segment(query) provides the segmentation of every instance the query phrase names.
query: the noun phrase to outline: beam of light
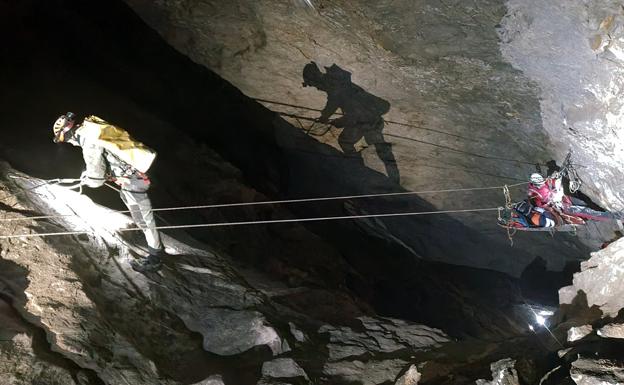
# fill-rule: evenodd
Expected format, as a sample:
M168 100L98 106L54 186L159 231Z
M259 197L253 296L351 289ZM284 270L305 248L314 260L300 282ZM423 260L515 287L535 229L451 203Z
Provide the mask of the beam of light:
M535 316L535 321L541 326L545 326L546 320L546 318L544 316L537 314Z
M557 343L559 346L564 347L554 334L549 328L546 324L546 320L545 316L550 316L554 314L554 312L547 310L540 310L539 313L540 314L536 313L532 306L528 305L525 300L524 303L529 309L535 318L536 323L541 326L548 331L548 332ZM534 326L529 324L529 329L535 333L535 329Z

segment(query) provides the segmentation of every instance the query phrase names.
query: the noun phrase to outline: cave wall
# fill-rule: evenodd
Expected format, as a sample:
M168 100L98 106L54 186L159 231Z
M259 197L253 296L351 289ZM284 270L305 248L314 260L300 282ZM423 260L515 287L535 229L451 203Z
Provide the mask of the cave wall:
M208 0L151 2L128 0L128 4L172 46L197 63L210 68L290 123L292 129L276 131L278 146L289 151L292 174L281 188L292 196L379 192L401 188L409 191L496 186L523 182L536 169L546 173L548 160L560 162L569 149L584 184L583 191L605 208L619 209L620 157L617 142L617 98L603 97L608 108L572 107L582 103L583 89L595 89L607 95L616 95L620 89L610 81L618 76L612 61L595 57L589 38L600 39L602 31L590 31L591 23L574 23L586 17L610 21L609 30L617 30L617 19L612 8L580 4L562 7L537 3L519 5L500 1L463 2L393 1L370 2L318 1L313 9L298 2L270 1L260 3L240 1L225 4ZM455 214L452 219L478 232L478 236L460 226L452 231L458 244L493 242L503 254L512 255L517 267L495 255L467 258L465 254L479 254L478 247L459 256L433 239L441 227L453 227L428 218L425 230L413 221L377 221L366 230L404 244L415 254L440 261L495 269L517 275L537 255L545 257L550 269L562 269L568 259L577 259L587 251L577 240L594 248L613 237L613 225L589 228L576 237L558 236L554 254L551 239L519 236L515 243L530 253L518 253L504 245L505 237L494 222L495 213ZM341 128L320 129L313 121L327 101L327 94L313 87L302 87L302 69L312 60L325 72L334 64L351 74L351 83L390 103L390 111L384 115L383 139L362 137L355 145L355 153L346 155L340 144ZM422 194L418 198L440 210L502 206L504 199L500 189L463 193ZM373 178L331 161L334 156L302 139L293 130L304 132L313 140L331 147L388 179ZM568 129L572 118L551 113L563 99L571 109L570 116L594 122L593 127ZM396 159L400 180L400 188L390 176L392 159ZM383 160L375 139L391 150L390 160ZM523 199L525 186L511 188L513 200ZM562 71L553 55L578 71ZM300 179L326 180L325 184L308 183ZM548 26L549 19L559 20L557 28ZM422 237L429 237L428 247L423 247ZM567 27L576 32L568 38ZM594 109L594 116L582 109ZM566 43L569 50L556 46ZM295 165L297 157L305 164Z
M501 50L505 59L540 86L540 107L544 130L551 140L555 153L561 154L571 148L574 152L574 161L584 166L578 169L580 176L585 183L585 192L610 209L621 210L624 204L622 189L624 181L621 174L624 157L621 127L624 108L622 101L623 73L624 15L621 1L579 1L562 3L535 1L507 1L508 11L500 24Z
M2 117L1 126L6 139L0 144L1 155L46 176L59 176L60 171L79 171L80 158L69 159L63 150L53 149L49 140L49 124L60 111L76 107L91 112L95 109L134 128L141 138L161 151L161 164L154 174L164 182L154 188L160 204L166 204L171 197L201 199L203 194L226 201L267 198L238 184L243 179L273 196L295 196L302 193L328 194L355 191L369 192L372 187L385 191L401 191L399 186L386 178L383 164L370 144L362 149L362 161L343 158L333 131L326 135L308 136L297 127L298 122L282 114L281 118L259 104L246 98L232 86L201 66L193 64L184 57L165 46L117 1L101 7L77 1L58 1L41 4L34 2L0 2L0 14L14 15L0 26L0 31L12 33L16 38L0 48L5 71L0 74L5 88L0 94ZM414 10L413 3L394 2L395 10L386 7L389 3L360 4L356 7L350 3L330 2L317 3L318 9L297 8L290 4L274 2L246 7L240 4L217 4L198 13L198 20L202 22L216 15L226 19L211 24L217 28L206 37L219 36L220 31L229 36L248 33L247 40L252 48L244 45L230 54L226 45L216 50L238 59L262 51L270 39L257 41L256 30L246 31L244 23L260 25L270 19L270 11L285 13L273 21L273 27L285 28L290 20L316 19L320 16L326 17L322 29L317 24L309 26L318 34L337 33L347 26L358 33L345 32L335 41L351 42L334 51L335 56L304 57L284 80L295 88L282 103L289 104L287 113L302 114L310 111L297 106L314 100L318 103L310 116L317 116L320 108L325 102L325 95L313 89L300 87L302 67L312 59L326 66L336 63L352 72L352 80L368 92L390 101L393 106L386 119L402 123L385 123L386 140L390 141L401 171L403 188L408 190L433 186L448 187L447 183L456 182L463 186L466 182L499 183L502 175L524 178L526 168L533 167L531 162L506 161L523 149L529 154L543 151L545 161L549 155L546 149L538 147L546 138L544 133L525 122L523 118L540 120L533 115L543 111L545 101L539 99L539 88L520 72L502 61L494 46L501 43L490 29L478 27L480 22L485 22L484 9L492 12L497 18L505 12L500 3L490 3L483 9L473 9L464 4L424 5L418 23L433 30L414 46L410 34L419 34L419 29L409 30L406 19L397 16L398 12L405 14ZM262 250L262 258L278 255L272 262L276 264L268 269L278 270L277 275L284 279L294 278L288 285L339 286L344 278L339 271L348 269L342 261L332 264L324 262L342 257L355 269L377 279L367 290L380 290L375 310L436 325L442 325L454 335L466 334L498 338L521 332L525 327L509 309L522 298L516 292L515 282L505 275L483 270L423 263L413 257L419 256L433 259L443 257L450 262L497 269L514 274L519 273L536 254L544 256L550 265L563 265L566 260L586 257L580 246L560 237L542 242L542 250L533 237L516 238L521 249L497 249L508 242L502 233L497 233L498 238L488 238L479 232L485 232L468 219L457 217L438 220L396 221L369 221L339 226L332 225L312 227L335 247L346 247L340 252L299 228L273 230L251 230L247 233L214 233L208 238L213 246L219 245L216 238L226 238L232 254L237 255L243 247L250 249L273 245L279 237L288 246L279 250ZM477 377L482 378L486 362L506 356L511 352L520 356L534 353L539 340L525 339L526 346L520 350L518 340L512 339L503 344L486 340L481 347L473 340L474 355L465 355L466 345L459 344L442 353L435 351L436 360L430 361L428 357L411 355L419 351L418 342L406 341L400 332L411 331L417 336L427 328L400 320L361 316L360 311L348 296L341 301L336 293L305 294L314 290L295 288L293 290L266 294L279 311L276 318L286 317L279 322L279 334L288 336L298 353L329 355L333 361L325 366L321 358L309 364L305 355L300 361L306 372L329 383L352 383L360 380L375 383L389 383L404 372L413 361L422 361L418 369L423 372L427 383L470 383ZM38 289L36 299L52 294L42 276L56 278L46 270L61 264L66 272L64 284L72 286L81 280L90 286L86 292L92 296L88 312L72 313L73 305L64 299L58 309L65 309L74 316L76 325L65 329L66 324L55 324L62 335L71 335L84 321L92 325L93 318L82 318L96 314L97 301L109 317L108 321L129 337L142 339L135 346L143 347L155 344L164 348L176 349L185 344L200 357L205 357L197 342L197 336L191 333L173 317L167 320L167 325L176 327L177 339L187 342L169 345L166 340L169 335L158 330L151 337L141 325L145 318L159 318L151 313L135 311L134 306L145 307L147 303L128 302L133 307L127 308L128 303L116 300L116 295L131 296L115 287L104 294L113 294L113 299L101 297L100 281L90 268L106 266L117 269L114 258L100 258L94 253L65 252L62 259L57 258L57 250L42 242L34 242L27 246L6 242L1 246L6 258L19 258L19 263L32 270L32 286ZM359 213L383 208L398 209L423 209L440 207L457 202L442 195L389 204L386 208L375 204L352 204L331 206L336 212ZM414 124L406 118L416 97L404 89L410 81L396 80L393 87L375 81L399 69L407 74L418 74L424 94L420 95L418 111L428 119L423 123ZM163 350L155 359L158 370L163 370L179 382L190 383L191 377L212 373L180 373L178 363L170 363L169 354L183 358L177 351L170 352ZM526 115L516 121L512 110L500 114L499 118L489 121L494 115L488 103L474 104L474 100L494 100L503 94L513 99L516 108ZM375 66L358 62L369 60L356 53L374 40L379 53L370 47L372 57L381 58L382 54L395 57L387 62L402 64L384 74ZM293 317L292 308L296 311L306 311L312 325L306 325L306 334L314 339L313 346L297 337L304 333L290 328L290 337L285 320ZM314 254L322 255L326 260L310 262L309 270L289 272L276 261L294 256L305 259ZM467 168L444 175L423 171L430 166L435 166L443 154L453 156L453 167L463 165ZM319 320L326 321L333 307L341 307L344 316L353 318L354 327L337 326L337 316L321 329L316 328ZM491 140L490 146L464 142L480 132L476 128L480 118ZM389 131L399 125L407 136L419 132L408 141L433 149L419 151L410 145L401 144L397 134ZM167 30L185 44L195 41L206 43L213 40L192 39L196 31L181 33L176 25ZM198 143L199 139L204 140L242 169L241 173ZM259 354L255 358L250 383L260 377L260 361L270 359ZM508 171L512 174L480 175L478 181L468 176L488 167L497 172ZM450 15L461 23L450 23L448 34L440 34L439 28ZM245 214L270 217L276 213L288 216L288 212L278 209ZM390 23L385 27L378 27L376 40L365 33L376 20L379 24ZM407 156L415 152L425 154L423 164L411 164ZM198 12L197 3L180 1L175 4L190 12ZM513 138L518 147L496 147L499 138ZM519 88L499 89L484 86L487 81L498 82L502 88L510 82ZM493 78L480 78L477 70L481 65L479 59L492 67L483 66ZM189 308L180 310L178 299L170 301L176 314L187 316ZM493 132L501 128L491 122L504 122L515 127L500 134ZM114 338L115 334L107 330L108 324L95 328L98 342L107 341L98 334L101 329ZM267 70L252 83L270 80L274 72ZM287 359L282 358L267 362L266 367L275 369ZM278 79L274 77L271 86L258 87L258 92L280 87ZM240 286L243 293L247 291L247 284L254 285L251 273ZM188 165L203 169L200 177L188 173ZM64 17L72 21L57 28L47 28ZM490 199L488 194L477 198L468 197L462 200L467 203ZM222 75L231 69L226 62L215 67ZM46 318L59 323L58 312L46 312ZM459 131L440 133L450 121ZM238 86L249 73L240 72L240 79L228 78ZM213 213L204 217L211 220L231 218ZM199 264L210 261L203 256L188 260ZM115 341L104 343L114 351L122 343ZM238 374L240 365L227 368L234 377ZM262 364L262 378L274 374ZM174 133L182 127L193 139ZM83 263L79 266L72 266L69 254ZM164 6L166 2L142 3L142 6ZM132 329L124 316L127 312L133 315ZM446 336L435 332L432 340L446 340ZM469 86L470 80L466 74L474 75L480 80ZM154 20L167 24L170 20L161 15ZM500 151L497 156L485 155L481 151ZM203 358L193 363L198 368L205 366ZM377 249L367 250L369 244L362 241L369 239ZM228 283L239 282L239 277L228 276ZM549 341L550 336L542 329L539 336ZM175 288L185 287L185 283L171 281ZM262 65L248 57L246 65ZM388 331L397 336L397 341L386 338ZM348 341L363 343L364 347L353 347ZM73 276L72 270L82 271L80 279ZM78 239L62 247L77 247ZM331 300L337 301L325 307L318 305ZM257 242L240 246L247 238ZM128 371L124 364L112 370ZM334 160L319 162L319 155ZM136 365L143 367L145 359L139 358ZM297 247L306 248L306 252L297 254ZM326 273L327 282L316 280ZM80 340L69 347L80 346L85 342ZM397 299L407 299L404 303L392 304ZM616 267L606 267L606 271L619 271ZM293 28L291 33L299 33L303 28ZM262 96L266 98L280 96L276 93ZM44 254L49 258L49 263L39 258ZM232 19L242 18L240 24L233 23ZM353 282L346 282L348 289L353 289ZM550 254L541 252L549 249L557 250ZM281 306L299 305L287 310ZM125 356L114 356L124 363ZM0 346L0 353L4 354L6 346ZM439 311L439 304L445 305L444 311ZM153 12L155 7L141 8ZM535 140L533 148L526 143ZM346 275L357 275L350 269ZM585 279L576 277L575 284ZM112 354L106 349L102 349L105 355ZM32 255L39 257L33 264ZM79 361L90 366L89 360ZM316 276L314 270L324 270ZM196 298L183 296L186 301ZM167 177L176 172L175 179ZM430 89L423 86L430 81ZM530 247L522 247L530 243L536 243ZM76 368L69 368L75 376ZM88 354L77 354L81 359ZM50 21L50 12L56 16ZM341 58L345 61L338 63L336 58ZM505 76L504 82L496 76ZM150 365L149 376L154 373ZM147 382L155 383L151 376ZM334 37L324 37L334 42ZM396 58L403 55L403 62ZM279 56L267 55L267 59ZM236 341L237 335L229 335ZM406 94L396 96L393 92ZM492 97L491 92L500 92ZM396 314L401 306L403 311ZM210 377L204 381L212 382Z
M229 80L250 97L299 106L298 114L316 117L304 108L322 108L325 94L301 87L301 70L311 59L324 66L336 64L353 73L353 82L391 103L384 132L397 160L401 174L401 185L412 190L468 184L496 185L526 178L536 163L562 159L568 149L573 149L576 163L589 167L580 171L589 195L608 208L622 208L620 168L623 153L617 136L621 105L618 101L621 87L621 6L618 2L581 1L562 3L487 0L471 3L456 1L316 1L313 8L297 6L301 2L281 1L250 2L242 0L226 3L208 0L162 1L155 3L137 0L126 1L177 50ZM368 166L383 171L370 147L361 151ZM449 197L426 198L440 205L449 204ZM335 140L323 137L324 142L335 145ZM459 153L450 149L469 152L480 156ZM268 108L279 109L278 105L267 103Z

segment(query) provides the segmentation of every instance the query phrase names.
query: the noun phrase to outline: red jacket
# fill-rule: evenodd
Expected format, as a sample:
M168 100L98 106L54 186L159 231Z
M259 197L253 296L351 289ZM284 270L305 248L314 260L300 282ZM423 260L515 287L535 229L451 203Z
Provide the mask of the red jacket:
M528 196L530 201L533 206L538 207L543 207L552 206L556 197L557 189L557 179L551 178L546 178L544 184L540 187L537 186L529 182L528 191ZM564 207L570 206L571 202L568 196L563 195L562 199L562 203Z

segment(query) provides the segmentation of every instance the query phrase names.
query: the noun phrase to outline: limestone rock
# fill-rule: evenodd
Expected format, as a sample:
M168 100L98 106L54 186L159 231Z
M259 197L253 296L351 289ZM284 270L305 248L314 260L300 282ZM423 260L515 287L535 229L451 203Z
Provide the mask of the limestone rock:
M28 385L38 383L53 385L77 385L70 371L38 357L33 348L33 344L32 337L25 334L16 334L10 339L0 341L0 385Z
M613 324L608 324L599 329L597 332L598 335L605 338L613 338L624 339L624 324L620 323L611 323Z
M286 383L294 385L299 385L310 384L310 380L305 372L293 359L287 358L278 358L264 363L262 367L262 377L258 384L259 385L267 385L284 384Z
M402 369L410 363L400 359L374 360L361 361L357 360L349 360L334 362L327 362L323 368L323 375L332 378L337 378L339 383L350 383L357 382L363 385L376 385L384 383L391 383L395 380Z
M395 382L395 385L417 385L421 378L421 374L418 371L417 367L414 365L410 365L410 366L406 372Z
M220 375L214 375L193 385L225 385Z
M319 329L319 333L329 335L328 352L328 361L323 368L323 374L345 382L364 380L365 385L370 385L396 380L400 372L409 365L408 359L409 355L434 349L449 341L448 337L438 330L426 326L395 319L376 317L360 317L361 327L355 328L324 325ZM410 377L405 381L418 377L417 373L410 369ZM404 358L395 358L397 354L407 356Z
M570 304L578 292L581 291L587 296L587 306L596 305L603 312L604 316L610 316L615 317L624 306L624 239L620 239L601 251L594 252L589 260L581 263L581 272L574 274L573 285L560 289L560 304Z
M508 13L503 19L500 33L504 36L501 45L502 54L509 62L539 84L543 92L540 101L544 128L553 141L556 151L563 154L570 148L574 149L575 162L591 166L579 173L585 184L583 190L615 210L624 207L624 181L621 177L622 147L613 128L619 124L617 118L623 111L624 106L618 102L622 78L623 19L619 2L612 0L605 1L543 2L539 0L511 0L506 2ZM591 91L574 85L578 79L591 83Z
M480 379L476 381L476 385L519 385L519 381L517 372L515 368L515 360L507 358L493 363L490 366L492 374L492 379L491 381Z
M282 118L266 139L278 138L276 153L294 153L288 173L277 175L274 183L289 182L283 189L313 196L338 195L347 192L447 189L451 186L500 186L503 180L524 181L535 163L566 156L560 147L553 151L548 133L542 129L540 104L542 84L514 68L502 56L496 27L507 11L502 2L437 4L415 8L411 0L354 3L346 0L324 2L314 10L298 7L291 1L269 0L259 2L236 0L225 4L220 0L162 1L124 0L176 50L217 73ZM537 254L546 258L550 270L562 269L567 259L582 255L585 249L578 239L562 234L556 240L531 237L522 247L530 253L520 252L499 235L469 229L493 226L492 218L478 215L436 216L429 217L425 226L419 219L399 218L360 221L359 226L372 235L403 246L418 258L500 271L518 276ZM484 190L476 194L463 194L459 201L455 194L424 194L421 200L412 202L418 212L460 206L471 207L501 199L499 190ZM303 70L314 61L321 72L334 79L332 87L302 87ZM341 113L348 117L319 129L316 119L329 100L342 100ZM391 106L379 113L372 128L364 117L380 103ZM484 256L478 246L486 242L508 258ZM519 21L510 35L525 36L533 26ZM354 212L375 212L379 208L359 201ZM452 232L463 247L452 247L447 241L446 232ZM514 200L524 195L524 186L513 187ZM298 153L308 153L315 161L301 163ZM556 132L568 143L573 141L569 133ZM324 215L321 209L305 208L309 214ZM602 158L612 172L614 162L606 156ZM558 39L567 39L567 32L557 30ZM536 13L548 5L533 4ZM283 167L276 165L271 170L272 175ZM579 61L589 58L581 51ZM608 84L601 76L600 85ZM248 132L258 134L252 126Z
M23 316L44 329L55 351L81 366L91 369L103 381L110 385L141 384L172 384L197 382L198 377L217 381L212 368L200 369L197 365L210 352L226 355L236 355L258 346L266 346L276 355L291 349L255 307L262 302L262 296L253 291L216 255L163 236L164 242L178 251L175 268L164 269L160 274L149 278L132 270L127 262L132 256L127 245L116 238L114 230L104 228L125 223L122 215L95 204L88 198L54 186L41 187L27 200L29 206L51 214L55 210L69 210L70 216L61 216L61 225L69 228L90 221L93 228L99 229L98 236L81 237L65 242L45 242L36 236L16 249L6 240L0 240L0 248L7 250L6 259L0 261L0 292L8 292L15 296L15 305L23 310ZM242 375L238 369L222 367L223 373L235 379ZM202 333L204 350L197 346L197 335L191 331ZM40 183L23 177L21 183ZM99 310L100 306L107 308L105 319ZM167 378L161 378L159 371L167 373ZM12 232L26 230L13 227Z
M304 342L308 339L305 335L305 333L298 329L294 323L290 322L289 321L289 326L291 334L292 334L296 341L300 342Z
M570 371L571 377L577 385L618 385L624 383L624 362L604 359L596 359L580 358L572 363Z
M568 342L574 342L580 340L590 334L593 330L592 326L590 325L584 325L577 327L573 327L568 330L567 339Z
M336 327L325 325L318 330L320 334L329 334L329 343L327 347L329 351L329 361L337 361L347 359L351 357L356 357L379 354L387 354L406 349L416 352L429 350L449 341L448 337L440 330L402 320L387 318L359 317L363 329L359 331L348 327Z
M289 350L275 330L268 325L263 315L253 311L234 311L227 309L203 309L201 321L188 321L191 328L201 332L204 336L204 349L222 355L231 355L244 352L255 346L267 345L276 356Z

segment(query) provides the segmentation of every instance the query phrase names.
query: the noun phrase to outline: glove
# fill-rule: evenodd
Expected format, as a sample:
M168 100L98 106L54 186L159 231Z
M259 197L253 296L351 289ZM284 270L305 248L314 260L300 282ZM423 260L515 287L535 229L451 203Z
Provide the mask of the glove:
M555 171L555 173L554 171L551 177L554 179L558 179L562 176L561 175L559 171Z

